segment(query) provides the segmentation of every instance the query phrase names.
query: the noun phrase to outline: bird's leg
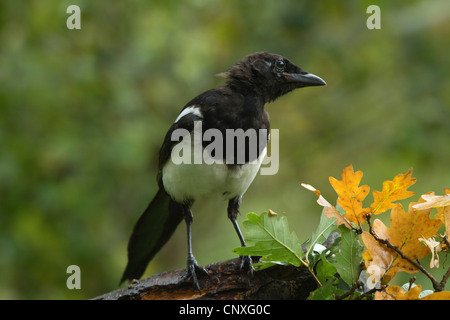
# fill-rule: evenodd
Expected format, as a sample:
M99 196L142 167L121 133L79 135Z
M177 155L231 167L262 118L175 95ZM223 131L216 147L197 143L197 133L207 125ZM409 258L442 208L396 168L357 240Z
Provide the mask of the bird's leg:
M237 216L239 212L239 209L241 200L241 196L239 196L229 200L228 209L228 217L231 221L235 229L241 243L241 247L246 247L245 241L243 236L240 230L239 226L237 222ZM241 256L241 264L240 268L243 269L245 268L249 270L252 275L254 269L252 265L252 258L249 256Z
M193 221L193 216L190 208L185 208L185 220L187 228L188 251L187 266L186 271L183 278L192 278L195 287L201 294L200 286L197 278L196 271L200 271L209 275L206 269L202 267L198 266L195 258L192 252L191 229L191 225Z

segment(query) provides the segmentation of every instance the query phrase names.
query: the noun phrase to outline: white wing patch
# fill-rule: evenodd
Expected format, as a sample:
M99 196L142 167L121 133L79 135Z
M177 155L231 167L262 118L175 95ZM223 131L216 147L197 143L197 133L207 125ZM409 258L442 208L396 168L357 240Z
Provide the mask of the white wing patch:
M177 123L180 119L189 114L192 114L197 116L201 118L203 118L202 113L201 115L200 109L198 105L194 105L186 108L181 112L177 118L176 117L175 123Z

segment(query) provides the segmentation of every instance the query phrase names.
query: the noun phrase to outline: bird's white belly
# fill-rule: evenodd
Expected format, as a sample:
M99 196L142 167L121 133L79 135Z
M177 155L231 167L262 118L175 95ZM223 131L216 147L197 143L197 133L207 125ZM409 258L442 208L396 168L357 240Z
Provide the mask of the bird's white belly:
M228 200L244 194L254 179L266 154L266 148L264 148L256 161L235 167L234 169L230 169L226 164L216 163L209 164L203 160L201 164L187 163L175 164L170 158L162 169L162 181L165 189L172 198L178 202L183 202L187 200L196 200L204 196L213 195L219 195Z

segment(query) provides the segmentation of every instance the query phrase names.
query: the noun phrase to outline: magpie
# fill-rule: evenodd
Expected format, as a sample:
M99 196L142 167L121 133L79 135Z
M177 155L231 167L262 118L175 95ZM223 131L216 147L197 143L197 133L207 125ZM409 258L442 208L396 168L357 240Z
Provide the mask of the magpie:
M226 79L226 85L206 91L193 99L185 105L168 131L160 149L157 179L159 190L135 225L128 243L128 263L122 277L121 282L140 278L151 260L170 238L181 221L185 221L187 229L187 266L184 277L191 279L195 287L200 291L196 272L208 272L198 265L192 252L191 233L191 226L193 219L191 208L195 201L206 196L219 195L228 202L227 212L242 245L245 246L245 241L236 219L239 212L242 197L254 179L266 154L270 126L268 114L264 105L297 88L326 85L325 81L313 74L306 72L281 55L264 52L257 52L247 56L220 75ZM222 148L216 143L217 148L208 148L208 139L204 138L195 146L196 139L190 139L198 133L205 134L210 130L222 135ZM256 141L245 136L244 143L239 146L235 145L236 136L226 135L231 130L245 132L256 131L264 134L256 134ZM190 159L202 159L206 161L181 161L175 157L186 151L188 158L191 150ZM251 257L241 257L242 261L241 268L246 265L251 269ZM220 142L216 135L214 142ZM256 142L257 148L252 149Z

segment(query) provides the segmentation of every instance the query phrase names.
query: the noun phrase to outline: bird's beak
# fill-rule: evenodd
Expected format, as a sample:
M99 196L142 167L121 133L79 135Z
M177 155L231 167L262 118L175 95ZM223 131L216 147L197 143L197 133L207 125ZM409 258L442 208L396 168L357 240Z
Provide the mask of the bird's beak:
M311 86L319 86L326 85L326 82L321 78L313 74L305 72L306 73L285 73L285 76L288 82L294 82L299 83L302 87Z

